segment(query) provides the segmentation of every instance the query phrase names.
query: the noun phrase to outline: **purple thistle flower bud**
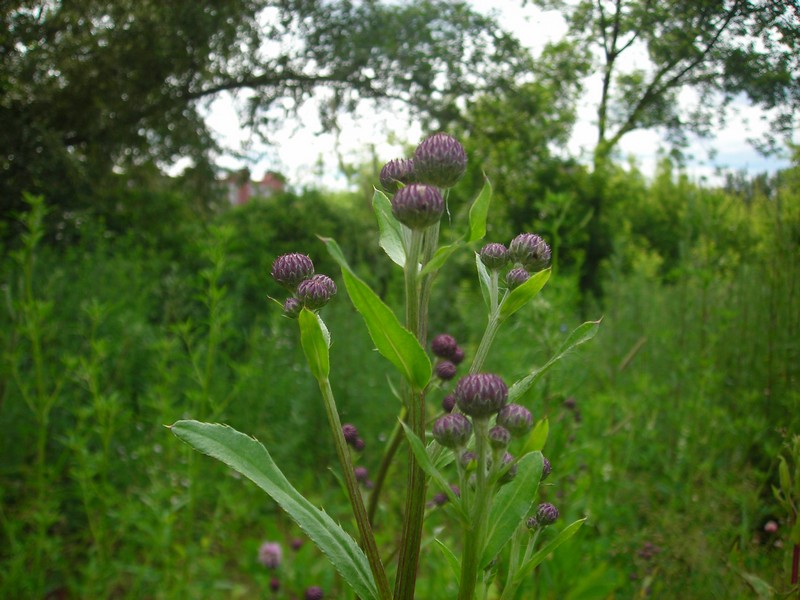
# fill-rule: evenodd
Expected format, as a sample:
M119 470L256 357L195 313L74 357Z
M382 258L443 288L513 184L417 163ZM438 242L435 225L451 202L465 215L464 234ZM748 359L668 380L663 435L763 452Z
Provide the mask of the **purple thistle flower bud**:
M527 518L525 523L527 528L530 530L535 530L539 528L539 524L535 516L531 516Z
M359 437L355 441L352 445L353 448L358 452L362 452L365 448L365 443L363 439Z
M545 457L543 457L543 464L542 473L540 481L545 480L550 474L552 469L550 461Z
M431 349L433 354L441 358L451 359L453 355L458 347L457 342L453 336L443 333L435 336L431 342Z
M282 557L282 550L280 545L276 542L264 542L259 549L259 561L266 567L270 569L275 569L280 566Z
M504 267L508 261L508 251L504 245L499 243L488 243L480 250L480 259L487 268L491 270L498 270Z
M443 416L436 420L432 429L433 436L436 441L443 446L454 449L465 446L471 436L472 430L472 424L465 416L459 413L452 413Z
M299 538L294 538L291 542L291 547L294 551L298 551L303 545L304 543L303 539Z
M507 287L512 290L518 287L524 283L530 278L530 274L523 268L514 268L507 273L506 280Z
M308 308L312 310L319 309L329 302L329 301L336 292L335 282L325 275L316 275L311 278L301 282L298 286L296 294L299 300Z
M557 508L553 505L549 503L542 503L538 505L536 513L536 519L540 526L546 526L552 524L558 519L559 513Z
M272 592L276 592L279 591L280 587L280 580L276 577L272 577L270 581L270 588Z
M369 477L367 468L362 466L358 466L354 468L354 475L356 480L360 483L365 483Z
M533 271L538 271L545 267L550 260L551 256L551 251L547 243L539 235L528 233L524 233L515 237L511 242L509 246L509 255L512 260L519 263L527 269Z
M513 455L506 451L502 459L502 468L508 468L498 481L501 485L507 483L514 479L517 473L518 468Z
M437 133L426 138L418 145L414 153L414 168L417 180L441 188L449 188L456 184L466 171L467 159L466 153L462 145L452 136L442 133Z
M414 165L413 160L402 158L391 160L385 164L381 170L379 178L382 186L387 193L395 193L400 189L401 185L406 185L415 182Z
M303 307L303 303L295 297L289 297L284 301L283 309L284 315L290 318L295 319L298 317Z
M447 503L448 499L447 495L443 492L439 492L434 495L432 499L433 506L441 506Z
M451 483L450 488L455 496L459 498L461 497L461 492L460 488L456 485Z
M445 381L449 381L455 376L457 369L455 364L450 361L444 360L436 364L435 368L435 372L436 376Z
M297 288L298 284L314 274L314 267L310 258L304 254L296 253L291 253L277 257L273 263L271 274L274 279L280 284L293 291Z
M323 600L324 594L322 588L318 586L309 586L305 591L305 600Z
M456 365L460 364L464 359L465 355L463 350L461 347L457 347L450 358L451 362L452 362Z
M452 394L448 394L443 398L442 403L442 408L445 413L451 413L455 406L456 401L455 398Z
M526 434L532 428L532 416L529 410L520 405L511 403L505 406L497 415L497 424L505 428L515 437L520 437Z
M457 384L454 393L460 410L470 416L478 418L486 418L498 412L506 403L508 395L508 388L499 376L487 373L471 374L461 378Z
M499 425L498 425L491 428L488 433L489 442L492 448L499 450L507 448L511 440L511 434L509 430Z
M348 423L342 425L342 430L343 436L347 443L352 446L358 438L358 431L355 425Z
M463 468L468 469L471 465L477 461L477 457L475 453L471 451L466 451L461 453L459 457L459 462Z
M411 184L399 190L392 198L391 202L393 215L402 223L411 229L423 229L439 221L444 211L444 200L438 189L432 186L417 184Z

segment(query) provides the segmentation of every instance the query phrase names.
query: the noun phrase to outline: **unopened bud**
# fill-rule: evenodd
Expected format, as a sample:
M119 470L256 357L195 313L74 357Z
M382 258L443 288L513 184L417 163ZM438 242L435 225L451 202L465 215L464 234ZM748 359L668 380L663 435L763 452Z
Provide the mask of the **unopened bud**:
M457 342L453 336L443 333L435 336L431 342L431 349L433 354L441 358L451 359L458 347Z
M465 416L459 413L451 413L441 417L434 423L432 431L434 439L440 444L445 447L453 449L459 448L465 446L471 436L472 430L472 424Z
M509 271L506 276L506 284L509 289L512 290L523 284L530 278L530 274L523 268L518 267Z
M414 169L417 180L441 188L449 188L456 184L466 171L467 159L466 153L462 145L452 136L442 133L437 133L428 137L417 146L414 155Z
M551 251L548 245L540 236L530 233L524 233L515 237L509 245L509 255L512 260L521 264L522 266L531 271L536 271L540 270L546 266L550 260L551 256Z
M498 425L491 428L488 433L489 442L491 447L497 450L502 450L508 447L511 440L511 433L504 427Z
M487 268L491 270L498 270L504 267L508 261L508 251L504 245L499 243L488 243L480 250L480 259Z
M303 307L303 303L295 297L289 297L284 301L283 309L284 315L290 318L295 319L298 317Z
M312 310L316 310L327 304L336 292L336 286L332 279L324 275L315 275L311 278L303 281L297 286L297 297L308 308Z
M520 405L511 403L501 409L497 416L497 424L507 429L515 437L520 437L524 435L531 429L532 423L532 416L529 410Z
M302 281L311 277L314 273L314 267L310 258L304 254L296 253L290 253L278 257L273 263L271 274L274 279L280 284L294 291Z
M470 416L478 418L486 418L498 412L506 403L508 395L508 388L499 376L487 373L471 374L461 378L457 384L454 393L460 410Z
M438 222L444 212L444 200L438 189L429 185L411 184L399 190L391 199L392 211L396 219L411 229L423 229Z
M457 369L454 363L450 361L444 360L436 364L435 369L436 376L445 381L449 381L456 375Z
M409 184L415 181L413 160L404 158L400 159L393 159L386 163L381 170L379 178L382 186L388 193L396 193L401 187Z
M549 503L542 503L538 505L536 513L536 519L539 525L543 527L552 524L558 519L559 513L557 508L553 505Z

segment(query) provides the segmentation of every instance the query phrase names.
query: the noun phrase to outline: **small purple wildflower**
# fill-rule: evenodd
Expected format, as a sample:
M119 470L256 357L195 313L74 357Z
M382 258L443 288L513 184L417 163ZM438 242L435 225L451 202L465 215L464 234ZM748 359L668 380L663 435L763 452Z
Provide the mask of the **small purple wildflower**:
M258 557L260 562L266 567L270 569L275 569L280 566L282 557L282 550L280 545L276 542L264 542L259 549Z

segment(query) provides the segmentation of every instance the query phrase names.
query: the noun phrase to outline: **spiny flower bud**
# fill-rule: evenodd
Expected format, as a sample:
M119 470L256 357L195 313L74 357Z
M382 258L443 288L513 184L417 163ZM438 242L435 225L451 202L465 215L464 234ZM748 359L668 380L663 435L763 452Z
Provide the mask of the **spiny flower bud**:
M319 309L329 302L329 301L336 292L335 282L325 275L316 275L309 279L303 281L298 285L296 294L299 300L308 308L312 310Z
M295 297L289 297L284 301L283 309L284 315L290 318L295 319L298 317L303 307L303 303Z
M465 446L471 436L472 430L472 424L465 416L459 413L452 413L443 416L436 420L433 426L432 431L434 439L440 444L445 447L453 449Z
M451 394L447 394L442 400L442 407L443 411L447 413L451 413L454 407L456 402L455 397Z
M304 254L296 253L290 253L278 257L273 263L271 274L274 279L280 284L293 291L296 289L300 282L310 277L314 274L314 267L310 258Z
M323 600L324 594L322 588L318 586L309 586L305 591L305 600Z
M434 354L440 358L451 359L453 355L458 347L457 343L454 337L448 334L444 333L443 334L439 334L434 337L431 343L431 349Z
M502 459L502 468L508 468L498 481L501 485L507 483L514 479L519 468L515 462L515 457L506 451Z
M531 516L527 518L525 522L526 526L529 530L535 530L539 528L539 524L535 516Z
M464 451L459 457L459 463L463 468L468 469L472 466L477 463L477 457L475 453L471 451Z
M524 233L515 237L511 242L509 246L509 255L512 260L519 263L527 269L533 271L538 271L545 267L550 260L551 256L551 251L547 243L539 235L528 233Z
M279 567L281 563L282 553L281 546L276 542L264 542L259 549L259 561L266 567L270 569L275 569Z
M401 185L407 185L415 181L414 176L414 165L413 160L403 158L391 160L385 164L381 170L379 178L382 186L387 193L395 193L400 189Z
M414 153L414 168L417 180L441 188L449 188L456 184L466 171L467 159L466 153L462 145L452 136L442 133L437 133L428 137L419 144Z
M552 469L550 461L545 457L543 457L543 466L541 478L541 481L545 480L550 474Z
M355 441L352 445L353 448L358 452L363 452L365 448L365 443L363 439L359 437Z
M360 466L354 467L354 475L357 482L364 483L368 480L368 471L366 467Z
M454 392L459 409L466 414L478 418L486 418L498 412L506 403L508 395L508 388L499 376L487 373L471 374L461 378L457 384Z
M520 405L511 403L502 408L497 416L496 424L505 428L515 437L520 437L524 435L531 429L532 423L532 416L529 410Z
M504 267L508 261L508 251L504 245L499 243L489 243L482 248L479 255L482 262L489 269L498 270Z
M399 190L392 198L391 202L393 215L402 223L411 229L423 229L439 221L444 211L444 200L438 189L428 185L411 184Z
M507 448L511 440L511 433L504 427L498 425L491 428L488 433L488 437L490 445L493 449L501 450Z
M553 505L549 503L542 503L538 505L535 517L539 525L543 527L552 524L558 519L559 513L557 508Z
M454 363L450 361L444 360L436 364L435 369L436 376L445 381L449 381L455 376L457 369Z
M451 362L452 362L456 365L460 364L464 359L465 355L463 349L457 347L450 358Z
M347 443L352 446L356 441L359 437L358 432L356 426L352 424L347 423L342 425L342 430L343 436Z
M518 287L524 283L530 278L530 274L523 268L514 268L507 273L506 280L507 287L512 290Z
M280 580L276 577L272 577L270 581L270 590L273 592L277 592L280 588Z

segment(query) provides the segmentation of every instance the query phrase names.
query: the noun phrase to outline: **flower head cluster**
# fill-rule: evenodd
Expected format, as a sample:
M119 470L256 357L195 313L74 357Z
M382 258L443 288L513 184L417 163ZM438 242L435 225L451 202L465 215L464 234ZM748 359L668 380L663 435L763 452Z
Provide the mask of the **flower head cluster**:
M487 269L498 272L509 266L505 279L508 289L513 289L521 285L530 278L530 273L541 270L549 263L551 256L550 246L539 236L531 233L522 233L514 238L507 249L502 243L487 243L481 250L479 254L481 261Z
M434 337L431 343L431 349L434 355L440 358L434 369L436 375L444 381L448 381L454 378L457 371L457 367L464 359L464 352L458 345L454 337L446 333L442 333ZM452 406L449 411L445 408L446 413L452 411Z
M304 307L314 310L321 308L336 294L337 288L332 279L326 275L314 273L314 265L308 256L298 253L280 255L273 263L271 273L275 281L292 291L293 295L286 299L283 306L284 314L291 318L296 318Z
M455 185L466 172L467 156L463 146L453 137L444 133L436 133L424 139L417 147L412 158L392 159L384 165L380 173L380 181L383 188L389 193L395 194L410 184L417 183L438 188L449 188Z

